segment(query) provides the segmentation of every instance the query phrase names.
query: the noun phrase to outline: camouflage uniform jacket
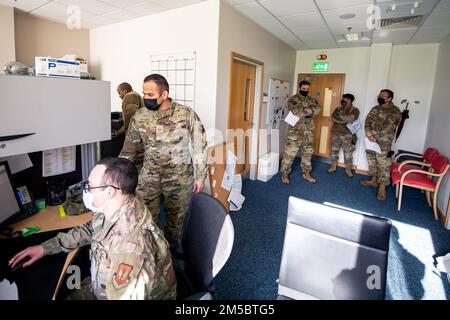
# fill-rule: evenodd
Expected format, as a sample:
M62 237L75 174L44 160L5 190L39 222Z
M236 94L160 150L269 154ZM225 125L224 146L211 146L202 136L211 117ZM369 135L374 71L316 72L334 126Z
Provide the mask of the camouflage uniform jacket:
M288 99L288 108L292 113L300 118L294 127L290 127L290 130L298 131L301 133L305 131L314 131L314 117L318 115L321 109L316 99L309 96L303 96L300 94L296 94ZM311 108L313 112L313 115L310 115L304 111L307 107Z
M360 113L358 109L352 105L347 111L344 106L340 106L335 109L332 115L332 119L333 123L332 132L338 134L351 134L351 131L347 128L346 124L351 123L358 119Z
M144 107L144 103L142 97L136 92L133 91L126 94L123 99L122 104L122 115L124 124L117 130L116 134L117 136L125 134L129 125L131 119L134 114L139 108Z
M140 199L132 196L109 220L105 219L103 214L95 214L92 221L82 226L75 227L66 233L60 233L55 237L43 243L45 255L67 252L79 247L91 244L90 256L91 260L91 282L93 292L98 299L143 299L147 300L176 299L176 281L168 244L161 230L156 226L149 211Z
M175 176L187 174L197 180L205 180L207 172L207 144L205 130L201 121L195 112L189 107L171 101L171 107L164 111L152 111L145 108L139 109L131 120L120 157L126 158L134 162L139 155L138 150L143 147L144 151L144 163L140 175L146 175L146 172L150 170L154 172L156 168L161 168L166 175L171 175ZM189 144L192 143L193 157L191 157Z
M392 103L387 106L388 107L383 107L379 105L373 107L367 116L365 122L365 131L367 136L373 135L377 142L380 146L382 151L388 151L391 149L392 141L394 140L396 129L402 118L400 109Z

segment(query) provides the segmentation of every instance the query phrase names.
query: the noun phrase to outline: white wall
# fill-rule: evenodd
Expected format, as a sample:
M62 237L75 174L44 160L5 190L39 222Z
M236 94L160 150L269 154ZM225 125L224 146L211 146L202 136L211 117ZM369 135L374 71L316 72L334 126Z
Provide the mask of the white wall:
M439 47L437 63L438 67L435 74L434 87L431 104L426 141L425 145L435 147L439 149L440 153L450 158L450 144L449 140L450 136L450 92L449 88L450 76L450 36L446 36L448 37L440 43ZM450 173L448 173L443 182L438 197L438 206L444 214L447 209L447 203L450 193Z
M268 93L269 80L271 77L283 80L290 81L293 85L296 51L264 29L248 19L226 3L222 2L220 8L219 49L218 54L217 103L216 124L216 128L224 133L227 128L228 119L229 97L230 88L229 88L231 60L231 52L235 52L259 61L264 63L263 88L263 93ZM265 154L266 152L271 151L270 144L270 136L260 136L260 142L259 155ZM263 103L261 115L261 128L267 128L267 103ZM257 126L257 119L255 116L255 129ZM278 145L274 141L274 146Z
M406 120L405 125L396 144L396 149L400 148L420 153L425 149L425 142L434 82L439 44L422 44L420 45L399 45L393 47L391 66L389 76L388 87L394 91L396 104L402 111L406 105L399 105L403 99L407 99L410 103L408 109L410 118ZM417 105L413 101L421 101Z
M197 60L195 98L195 110L207 129L215 126L217 63L219 16L219 0L209 0L201 3L108 26L92 29L90 33L90 50L91 62L89 66L91 72L102 80L111 81L112 111L120 111L121 102L116 91L117 85L125 81L130 83L137 92L142 93L142 81L150 72L150 55L195 52Z
M0 6L0 37L1 41L0 58L0 73L3 74L3 67L5 64L15 60L15 42L14 17L14 10L12 7Z
M377 104L376 97L380 90L384 88L390 88L395 92L394 102L402 111L405 106L400 104L402 99L408 99L410 103L410 117L407 121L398 142L393 145L393 150L406 149L417 152L422 152L424 148L427 124L436 65L437 52L438 48L437 44L407 45L375 44L370 47L299 51L297 53L296 73L313 73L313 62L317 61L316 56L321 53L327 53L330 64L330 73L346 73L344 91L355 95L355 104L361 111L360 119L363 123L366 116L373 106ZM365 146L360 131L358 145L354 155L354 164L361 170L368 170L365 154ZM417 105L413 104L416 99L422 102ZM343 161L341 150L341 161Z

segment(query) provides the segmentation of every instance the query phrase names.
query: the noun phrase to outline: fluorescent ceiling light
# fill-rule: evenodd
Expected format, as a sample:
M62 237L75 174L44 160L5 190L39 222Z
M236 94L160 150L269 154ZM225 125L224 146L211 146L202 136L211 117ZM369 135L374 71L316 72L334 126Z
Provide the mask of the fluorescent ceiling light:
M345 38L348 42L353 41L359 41L361 38L361 33L357 33L356 32L352 33L345 33L344 36Z

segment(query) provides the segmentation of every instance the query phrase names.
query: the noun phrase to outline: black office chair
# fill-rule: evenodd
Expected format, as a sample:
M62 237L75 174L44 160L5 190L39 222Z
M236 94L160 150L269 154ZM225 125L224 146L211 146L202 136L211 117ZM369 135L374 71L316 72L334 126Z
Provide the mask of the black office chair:
M193 194L184 225L181 243L182 253L174 253L174 263L177 280L177 299L213 300L215 295L214 280L215 277L223 267L231 254L234 240L234 229L230 216L222 204L216 199L205 193Z
M387 266L391 224L389 220L383 218L361 214L296 198L290 196L289 202L287 222L278 285L278 299L282 300L325 299L353 300L360 299L385 299Z

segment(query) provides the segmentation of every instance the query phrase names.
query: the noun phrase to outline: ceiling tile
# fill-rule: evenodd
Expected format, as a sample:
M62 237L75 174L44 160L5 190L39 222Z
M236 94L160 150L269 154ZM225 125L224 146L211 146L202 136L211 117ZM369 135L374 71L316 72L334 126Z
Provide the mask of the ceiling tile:
M441 13L435 14L437 13L433 14L427 18L424 24L424 26L439 26L450 25L450 13L445 13L439 14Z
M337 46L335 41L328 39L314 39L316 40L311 40L305 41L306 45L311 49L321 49L336 48Z
M347 42L349 41L341 41L343 42L338 41L338 45L340 48L344 48L361 47L367 47L371 45L371 40L369 39L366 40L354 41Z
M288 16L280 18L280 19L285 25L291 29L297 29L305 27L308 27L321 26L325 25L321 16L318 12L314 12L314 13L303 14Z
M139 16L138 15L134 13L128 12L124 10L119 9L119 10L103 15L103 17L109 18L116 21L121 21L130 20L135 18Z
M117 10L117 7L106 4L106 3L94 0L58 0L60 4L61 3L67 5L76 5L80 7L83 11L87 11L93 13L97 15L101 15L109 13L114 11Z
M337 8L339 9L326 10L322 11L325 19L329 25L340 24L345 24L355 22L367 21L370 15L367 12L367 6L356 6L358 7ZM350 19L341 19L340 16L345 14L354 14L355 16Z
M49 3L51 1L49 0L16 0L18 1L10 0L0 0L0 5L10 6L11 7L15 7L23 11L28 12L29 12L42 6Z
M426 42L430 43L435 43L439 42L445 38L446 36L450 34L450 26L446 26L426 27L425 26L419 29L419 30L414 36L410 42L411 43L426 43Z
M286 28L276 19L272 17L272 18L260 20L254 21L258 24L264 28L270 31L275 30L273 31L280 30L286 30Z
M67 12L68 7L64 5L57 3L52 3L33 11L31 14L35 16L47 19L53 21L61 23L66 23L70 15Z
M325 10L336 9L341 8L358 6L365 5L369 5L373 4L373 0L316 0L316 2L320 10Z
M344 24L345 23L339 24L331 24L330 27L331 31L332 30L333 34L341 34L349 32L348 28L351 27L350 33L351 32L370 32L370 30L367 26L367 25L366 21L360 21L358 22L351 22Z
M239 5L235 7L236 9L248 17L253 20L259 20L272 18L273 16L269 13L261 6L257 3L248 3L250 4Z
M140 16L144 16L146 15L158 13L167 10L167 9L159 5L149 2L145 2L133 6L127 7L126 10L130 12L134 13Z
M297 36L303 40L306 40L318 38L331 38L330 36L330 32L326 26L320 26L316 27L306 28L294 29L292 30Z
M415 27L413 28L398 29L382 30L374 30L373 35L373 43L384 43L403 44L407 43L415 32L417 28Z
M450 0L441 0L433 12L436 13L446 13L450 12Z
M123 8L135 5L140 3L144 3L147 1L139 0L101 0L101 1L113 6L120 8Z
M84 24L84 23L89 24L97 24L95 25L99 26L97 27L115 23L118 22L110 18L102 16L95 16L95 17L88 19L87 19L81 23Z
M259 2L263 6L273 14L278 17L313 12L317 12L317 8L315 5L313 0L304 0L300 1L296 0L264 0Z
M150 2L152 2L161 6L171 9L177 8L190 5L204 1L202 0L153 0Z

